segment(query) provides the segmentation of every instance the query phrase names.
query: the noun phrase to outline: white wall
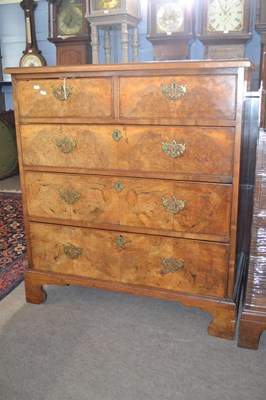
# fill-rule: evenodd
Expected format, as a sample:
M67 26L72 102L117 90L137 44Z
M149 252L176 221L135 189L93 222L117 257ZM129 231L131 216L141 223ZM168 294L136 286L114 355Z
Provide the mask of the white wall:
M25 29L24 12L19 3L14 1L2 0L0 4L0 42L2 58L2 63L3 69L6 67L17 67L25 49ZM48 32L48 24L47 20L48 10L48 4L46 0L39 0L35 13L35 17L36 33L38 46L47 61L48 65L55 65L55 50L54 45L47 40ZM2 89L5 94L6 109L13 109L13 104L12 91L11 87L5 87ZM4 74L4 81L10 81L11 77L8 75Z

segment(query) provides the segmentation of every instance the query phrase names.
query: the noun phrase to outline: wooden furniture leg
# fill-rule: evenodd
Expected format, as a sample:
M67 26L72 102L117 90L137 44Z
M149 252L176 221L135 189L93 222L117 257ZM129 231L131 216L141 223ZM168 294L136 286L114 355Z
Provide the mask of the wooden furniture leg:
M38 276L34 275L32 275L31 270L29 270L24 273L25 290L26 298L27 302L35 304L40 304L45 302L47 297L47 295L45 291L42 287L43 283L41 279L39 281Z

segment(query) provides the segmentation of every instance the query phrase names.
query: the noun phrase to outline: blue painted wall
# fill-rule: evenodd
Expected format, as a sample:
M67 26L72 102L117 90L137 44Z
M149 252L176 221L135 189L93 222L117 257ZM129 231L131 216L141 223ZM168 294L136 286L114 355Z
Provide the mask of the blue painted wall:
M4 4L10 0L0 0L0 40L3 68L18 66L22 53L25 48L25 34L24 13L20 6L19 2ZM36 31L38 46L46 60L48 65L55 65L56 61L55 50L55 46L47 40L48 34L48 4L46 0L39 0L35 13L35 17ZM139 54L139 62L153 61L153 49L151 43L146 39L147 29L147 0L141 0L141 10L142 20L139 26L140 41ZM258 66L260 59L260 35L254 30L253 37L246 46L246 50L245 57L249 58ZM190 59L203 59L204 49L202 43L198 40L194 40L191 45L190 54ZM11 88L2 88L5 92L6 104L7 109L13 108L13 102ZM257 90L259 86L259 76L258 70L254 72L253 85L253 90ZM121 55L118 53L117 57L114 57L113 62L120 62ZM197 15L198 4L200 0L195 0L195 10ZM100 61L103 62L103 48L101 47ZM4 80L10 80L10 76L4 75ZM117 33L117 41L119 44L119 33ZM256 0L254 0L254 5L256 4Z

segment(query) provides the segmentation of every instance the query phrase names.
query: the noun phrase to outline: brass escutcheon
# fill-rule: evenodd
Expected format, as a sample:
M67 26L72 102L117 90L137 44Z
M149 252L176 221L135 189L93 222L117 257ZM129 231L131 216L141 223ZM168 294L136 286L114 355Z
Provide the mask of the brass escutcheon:
M59 150L64 153L69 153L77 147L77 140L75 139L71 139L65 136L64 137L63 139L56 139L56 145Z
M71 189L66 189L68 190L60 190L60 196L63 201L68 204L72 204L77 201L79 200L80 194L79 192L76 192Z
M71 87L66 86L66 80L64 77L64 83L59 85L60 86L52 86L52 92L54 96L57 100L64 101L71 97L73 93L73 88Z
M177 143L176 140L174 140L170 142L161 142L162 146L162 150L163 150L165 154L173 158L175 158L179 157L183 155L186 149L186 145L181 143Z
M115 189L117 192L121 192L124 188L125 187L123 183L121 181L117 181L115 185L114 184Z
M186 202L187 201L175 199L177 198L175 197L174 197L170 199L164 198L162 198L162 202L164 207L168 212L173 213L177 213L183 210L185 206Z
M63 246L64 251L67 257L71 259L77 259L82 253L82 249L79 247L77 247L70 243L67 243L69 244Z
M180 259L176 259L175 257L165 258L162 257L161 259L163 266L162 274L164 274L178 272L184 267L184 260Z
M120 130L114 130L112 136L115 141L118 142L123 138L123 136Z
M162 92L168 99L173 100L177 100L184 96L187 90L187 85L185 84L180 84L174 81L173 83L169 84L162 84Z
M122 235L119 235L116 239L115 241L118 246L122 248L125 246L126 242L126 241Z

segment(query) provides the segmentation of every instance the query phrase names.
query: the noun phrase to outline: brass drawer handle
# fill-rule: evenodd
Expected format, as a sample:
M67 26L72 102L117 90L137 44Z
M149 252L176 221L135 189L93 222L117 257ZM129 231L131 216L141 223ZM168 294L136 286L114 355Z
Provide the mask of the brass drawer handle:
M123 248L125 246L126 242L126 241L122 235L120 235L116 238L115 242L119 247Z
M162 84L162 92L168 99L173 100L177 100L184 96L187 90L187 85L185 84L180 84L175 81L173 83L169 84Z
M70 243L67 243L69 244L63 246L64 250L65 253L68 258L73 259L78 259L78 257L82 255L82 249L79 247L77 247Z
M165 258L164 259L162 256L161 261L163 265L163 268L161 272L164 275L168 273L170 273L179 272L184 266L184 260L180 259L176 259L175 257Z
M175 158L179 157L183 155L186 149L186 144L178 143L177 144L176 140L174 140L170 142L161 142L162 146L162 150L163 150L165 154L173 158Z
M120 130L114 130L112 136L115 141L118 142L123 138L123 136Z
M68 190L61 190L60 192L60 196L63 201L68 204L72 204L77 201L78 201L80 197L80 193L78 192L76 192L71 189L66 189Z
M73 93L73 88L71 87L66 86L66 80L64 77L64 82L58 86L52 86L52 92L54 96L57 100L64 101L71 97Z
M77 146L77 140L75 139L71 139L65 136L63 139L56 139L56 145L59 150L63 153L69 153L74 150Z
M125 187L123 183L121 181L117 181L115 185L114 186L114 187L117 192L121 192L124 188Z
M186 201L176 199L176 197L174 197L170 199L164 198L162 198L162 202L164 207L168 212L173 213L177 213L181 211L185 208Z

